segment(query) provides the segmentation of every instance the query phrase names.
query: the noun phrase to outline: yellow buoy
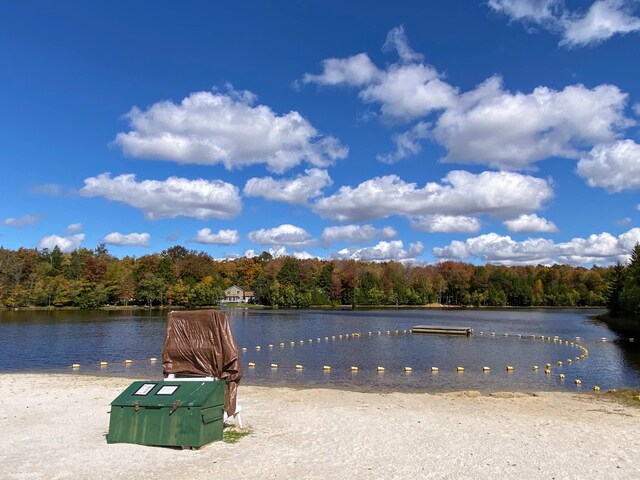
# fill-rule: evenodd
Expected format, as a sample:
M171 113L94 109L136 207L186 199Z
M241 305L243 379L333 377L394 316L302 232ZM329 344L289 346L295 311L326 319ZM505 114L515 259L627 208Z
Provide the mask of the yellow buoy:
M575 384L577 385L581 385L582 383L580 379L575 379Z
M550 363L546 363L545 366L547 369L551 368L551 364Z
M578 356L576 356L575 359L575 361L580 361L580 357Z
M273 348L273 344L268 344L268 348L271 349Z
M512 366L506 366L506 371L510 372L514 370L514 367Z
M124 363L127 364L132 364L133 362L133 360L129 359L124 360Z
M346 334L345 337L347 339L349 339L349 334Z
M439 368L437 367L431 367L431 372L434 372L435 373L439 371Z
M100 367L101 366L103 367L108 365L108 362L104 361L101 361L100 363Z
M460 366L458 366L456 370L458 371L456 372L462 372L464 371L464 367Z
M320 342L321 340L320 336L319 338L318 336L316 339L317 342Z
M356 372L360 369L356 366L351 366L351 370L352 372Z
M491 332L491 336L495 336L497 334L495 332Z
M152 363L157 361L157 358L155 357L151 357L150 359L150 363L151 361Z
M284 341L283 343L282 341L280 344L280 347L284 347L285 345Z
M405 373L406 372L412 372L412 367L406 366L404 368Z
M343 335L339 335L339 339L342 339L343 337Z
M308 339L308 343L313 343L313 340L312 339Z
M550 375L551 374L551 370L550 369L546 369L545 372L546 375Z
M385 370L385 368L381 366L378 366L377 369L378 372L384 372Z
M331 369L332 368L328 365L324 365L323 368L324 371L330 371Z
M304 368L303 365L299 364L296 364L295 367L296 370L300 370Z
M593 388L595 392L599 392L600 391L600 387L596 385L596 386L593 387Z
M557 365L560 366L564 365L563 364L563 362L561 361L557 361Z
M248 365L248 367L255 367L255 363L253 362L249 362Z
M273 362L270 366L271 368L276 369L278 368L278 365L274 363Z
M261 348L260 346L256 346L255 349L259 351Z
M571 364L572 362L572 360L571 359L567 359L567 364Z
M561 373L560 375L559 373L559 377L562 381L565 377L565 374Z
M242 350L244 352L248 351L247 350L247 347L242 347L241 351Z
M491 370L490 367L486 366L483 366L482 368L483 372L487 372Z
M75 363L70 366L74 369L80 368L80 364Z
M534 365L533 368L534 371L540 370L539 369L538 365Z
M294 340L293 342L292 340L290 343L290 346L294 346L295 344Z
M304 343L303 339L302 341L301 339L299 342L300 345L303 345Z

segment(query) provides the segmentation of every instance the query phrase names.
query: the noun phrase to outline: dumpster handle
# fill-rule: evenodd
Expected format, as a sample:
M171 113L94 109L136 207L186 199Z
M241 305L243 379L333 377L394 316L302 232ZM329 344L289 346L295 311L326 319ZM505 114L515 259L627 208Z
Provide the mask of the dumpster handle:
M177 408L178 408L181 403L181 401L180 400L176 400L172 405L171 411L170 411L169 415L173 414Z
M135 412L138 412L140 407L140 402L138 399L138 402L137 400L133 406Z

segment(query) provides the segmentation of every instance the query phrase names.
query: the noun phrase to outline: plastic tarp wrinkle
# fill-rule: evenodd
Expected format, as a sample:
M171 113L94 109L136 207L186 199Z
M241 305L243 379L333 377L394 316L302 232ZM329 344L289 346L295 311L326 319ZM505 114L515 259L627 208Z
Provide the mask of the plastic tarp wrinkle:
M163 364L163 373L165 377L170 374L186 376L200 377L211 376L226 382L225 409L228 415L233 415L236 409L237 389L238 384L243 375L242 365L239 358L237 345L233 336L226 314L217 310L192 310L190 311L172 311L168 313L166 334L164 341L162 358Z

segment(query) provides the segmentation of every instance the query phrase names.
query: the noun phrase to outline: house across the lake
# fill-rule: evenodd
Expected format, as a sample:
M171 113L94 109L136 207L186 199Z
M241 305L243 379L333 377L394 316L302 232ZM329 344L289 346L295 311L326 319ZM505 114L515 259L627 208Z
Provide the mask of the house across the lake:
M248 303L253 300L254 295L252 291L247 291L235 285L225 290L224 295L225 293L224 303Z

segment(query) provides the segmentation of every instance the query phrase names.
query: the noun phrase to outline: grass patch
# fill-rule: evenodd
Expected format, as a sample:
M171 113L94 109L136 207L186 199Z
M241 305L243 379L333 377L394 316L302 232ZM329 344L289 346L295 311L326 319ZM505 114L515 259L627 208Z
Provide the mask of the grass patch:
M625 405L640 408L640 390L636 389L621 389L619 390L610 390L605 393L606 398L613 400Z
M228 429L223 431L223 442L230 444L234 444L240 441L244 437L250 434L251 432L247 430Z

